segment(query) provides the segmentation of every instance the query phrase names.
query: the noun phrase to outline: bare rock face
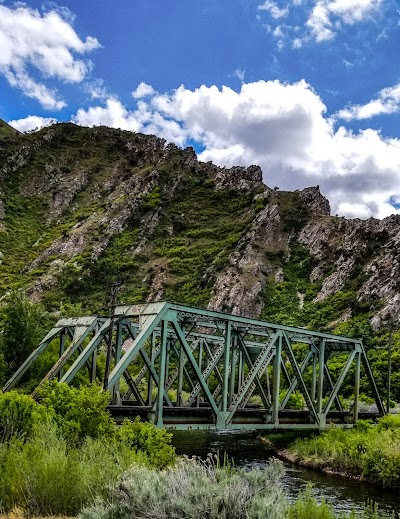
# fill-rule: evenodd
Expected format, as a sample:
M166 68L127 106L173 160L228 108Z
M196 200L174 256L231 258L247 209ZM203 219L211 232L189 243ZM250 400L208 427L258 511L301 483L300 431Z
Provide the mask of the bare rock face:
M142 281L150 285L150 290L148 295L146 299L147 302L154 301L159 301L163 298L167 281L168 276L168 272L167 265L162 261L158 261L150 268L148 276L149 279L146 278Z
M314 217L300 232L299 241L308 247L312 255L318 262L311 275L311 281L323 278L324 269L334 271L324 280L320 293L315 297L315 302L321 301L338 292L352 276L355 269L361 270L365 280L358 291L357 297L358 301L371 303L380 301L384 303L384 307L372 318L371 323L374 327L384 326L391 318L400 322L400 310L398 300L400 288L400 261L399 257L400 243L400 217L394 215L382 220L373 219L363 220L358 219L352 220L333 217Z
M213 167L213 171L215 175L216 189L218 190L231 189L229 190L248 191L258 188L265 188L262 182L262 171L260 167L253 165L247 168L241 167L233 167L229 169L223 168L217 168Z
M346 281L350 275L353 269L354 265L354 258L344 259L342 256L336 263L337 270L325 279L321 289L317 296L315 297L314 302L318 302L323 300L329 296L337 292L342 289Z
M299 193L301 201L310 208L314 215L323 215L328 216L331 214L331 210L330 205L328 199L323 196L320 191L319 186L302 189Z
M235 251L231 254L227 268L217 278L212 291L212 296L208 308L212 310L219 310L229 312L238 315L246 315L252 317L256 317L260 315L264 305L262 294L266 281L266 276L274 271L273 266L265 261L265 251L273 249L286 249L287 243L280 229L280 217L277 204L272 202L267 204L265 208L256 216L244 238L240 241Z

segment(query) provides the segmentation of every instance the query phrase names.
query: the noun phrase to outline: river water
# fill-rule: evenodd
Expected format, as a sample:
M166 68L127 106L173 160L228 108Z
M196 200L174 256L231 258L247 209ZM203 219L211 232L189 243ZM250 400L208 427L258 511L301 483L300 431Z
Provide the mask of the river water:
M300 491L304 490L307 484L311 483L317 499L324 499L340 512L348 512L352 510L361 510L367 501L371 500L377 503L379 509L390 513L394 513L396 517L400 517L400 495L399 491L384 489L378 486L338 476L330 475L284 462L286 470L283 482L287 494L290 500L296 498ZM200 431L191 431L189 432L174 432L173 441L178 454L192 456L194 455L205 458L209 452L223 456L225 452L229 458L234 460L235 466L248 468L264 466L274 454L257 437L255 433L220 433Z

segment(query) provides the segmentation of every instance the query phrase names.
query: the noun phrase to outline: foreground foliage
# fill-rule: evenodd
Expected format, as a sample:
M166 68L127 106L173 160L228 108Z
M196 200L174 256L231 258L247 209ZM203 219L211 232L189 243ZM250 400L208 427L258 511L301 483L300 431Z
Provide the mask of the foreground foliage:
M127 421L117 429L106 408L109 401L109 395L96 386L77 389L55 382L44 389L42 404L37 403L30 397L14 391L0 395L0 511L8 512L17 506L27 514L40 515L76 515L84 506L94 502L95 498L106 495L109 487L122 473L134 464L154 470L164 468L175 461L175 452L171 444L171 434L155 428L153 424Z
M366 421L360 421L353 430L332 429L312 438L300 439L295 441L290 450L297 460L305 464L319 468L330 468L349 475L359 476L367 480L386 486L400 488L400 416L389 415L380 419L376 425Z
M35 515L76 515L84 505L91 503L96 496L103 495L110 484L133 463L147 464L147 455L128 448L122 444L114 445L101 440L88 438L79 448L70 448L67 443L59 434L55 427L41 426L31 440L26 442L15 437L11 441L0 444L0 506L6 513L16 507L21 508L25 513Z
M184 458L176 465L166 470L157 472L143 467L134 466L122 475L117 484L113 486L107 499L101 499L93 506L85 508L80 515L80 519L167 519L329 519L342 518L355 519L356 514L338 516L330 505L324 502L318 503L312 494L311 489L307 489L294 503L289 504L285 496L281 480L284 470L282 463L274 459L263 469L257 468L250 471L235 469L228 465L222 467L210 456L206 461ZM356 515L360 519L378 519L383 516L373 508L368 508L360 515Z

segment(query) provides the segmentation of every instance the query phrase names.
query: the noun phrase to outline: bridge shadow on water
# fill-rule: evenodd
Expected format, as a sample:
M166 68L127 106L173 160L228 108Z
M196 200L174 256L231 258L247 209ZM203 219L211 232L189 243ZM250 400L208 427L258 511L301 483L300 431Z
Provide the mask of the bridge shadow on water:
M284 486L289 499L294 499L310 482L318 500L323 498L339 512L348 512L352 510L361 510L367 501L371 500L377 503L379 509L390 513L394 512L400 516L400 498L398 490L385 489L375 485L335 475L329 475L319 471L297 466L284 462L286 471L283 481ZM181 431L175 431L173 435L173 443L178 454L206 458L209 453L217 454L222 460L225 454L232 460L236 466L248 469L265 466L269 459L275 456L273 451L260 441L256 432L243 433L239 432Z

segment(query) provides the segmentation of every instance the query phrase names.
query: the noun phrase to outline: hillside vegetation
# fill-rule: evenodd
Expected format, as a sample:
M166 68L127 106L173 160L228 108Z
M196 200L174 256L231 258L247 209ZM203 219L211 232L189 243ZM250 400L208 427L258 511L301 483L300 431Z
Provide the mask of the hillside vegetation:
M24 358L41 332L59 315L80 315L101 311L108 303L110 287L116 281L120 282L119 302L130 302L164 299L294 325L363 338L370 351L379 386L383 389L386 383L386 352L374 348L387 346L389 322L399 323L400 310L400 217L392 216L383 220L348 220L330 215L329 203L315 187L289 193L263 185L261 169L256 166L226 169L198 161L192 147L182 150L156 137L102 127L90 129L69 124L58 124L28 135L12 135L0 141L0 298L16 288L23 288L32 302L39 303L40 316L31 318L37 324L33 339L18 352L18 359ZM4 370L17 363L13 345L4 346L4 341L18 342L9 333L1 338L0 351L7 357ZM393 378L394 398L400 399L400 358L396 350L393 357ZM2 328L9 330L14 317L14 331L18 334L18 318L7 310L7 297L1 308ZM395 345L400 337L394 333ZM363 391L369 390L365 381Z

